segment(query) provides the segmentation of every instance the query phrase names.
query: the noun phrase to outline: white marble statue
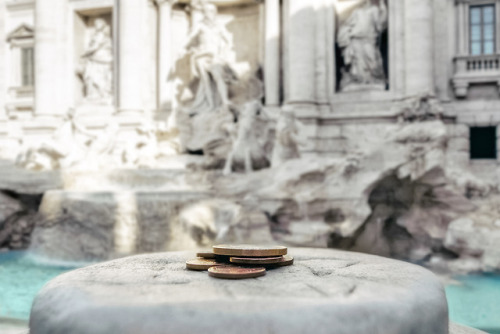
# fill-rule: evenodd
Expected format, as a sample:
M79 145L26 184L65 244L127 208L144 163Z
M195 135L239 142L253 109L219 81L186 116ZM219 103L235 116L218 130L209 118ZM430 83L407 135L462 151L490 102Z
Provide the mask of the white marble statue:
M231 173L233 169L233 164L238 163L243 163L244 169L246 173L253 171L255 165L260 167L267 164L268 159L268 155L262 142L262 138L259 138L258 134L259 128L257 117L262 110L262 104L258 101L253 101L245 104L239 116L236 133L231 148L226 160L223 172L226 176Z
M384 0L366 0L361 6L355 9L345 22L341 22L338 30L337 39L337 43L341 49L344 62L341 75L340 90L343 91L373 89L384 90L386 83L386 79L383 67L383 61L380 49L380 39L382 32L387 28L387 7Z
M236 75L230 65L229 54L232 48L232 36L225 27L216 20L217 14L217 7L203 0L193 4L193 7L201 11L203 18L195 27L188 37L188 42L186 46L187 52L190 53L191 67L191 72L194 77L199 79L199 83L194 100L190 108L190 114L198 114L215 111L221 108L227 109L230 104L228 86L231 82L236 80Z
M123 152L123 161L126 167L154 167L156 163L156 159L158 154L158 146L157 131L152 124L146 124L136 129L136 135L133 140L129 141L127 146Z
M288 160L300 158L299 146L304 145L305 141L300 136L300 124L297 120L294 112L291 108L284 107L278 120L276 128L276 138L274 144L272 159L271 163L272 167L276 167Z
M85 100L92 103L109 104L112 102L113 78L113 58L112 43L110 27L106 21L102 18L96 18L94 22L94 29L88 45L81 57L84 63L84 67L82 75L85 89Z
M74 114L74 110L70 110L67 115L63 123L57 130L51 138L40 143L40 144L28 147L17 157L16 163L24 168L34 170L51 170L71 167L83 159L93 140L97 138L96 135L88 131L75 120Z

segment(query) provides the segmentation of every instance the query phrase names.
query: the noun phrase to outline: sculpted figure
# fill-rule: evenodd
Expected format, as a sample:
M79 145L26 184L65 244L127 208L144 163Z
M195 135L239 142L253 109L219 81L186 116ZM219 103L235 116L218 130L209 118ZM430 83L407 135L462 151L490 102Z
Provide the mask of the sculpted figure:
M234 137L231 149L227 157L223 173L226 175L231 173L233 168L233 164L243 162L244 169L247 173L252 171L254 166L261 167L268 165L267 153L264 146L261 144L262 140L257 134L258 132L258 122L257 118L262 109L259 100L246 103L239 117L237 127L235 138Z
M74 118L74 110L70 110L63 123L54 134L52 138L39 144L28 148L22 153L18 157L16 161L17 164L28 169L37 170L47 170L70 167L82 160L91 143L97 136L88 131L82 126L77 123Z
M444 112L444 110L439 101L433 94L425 93L419 95L410 97L405 101L405 105L400 112L398 119L399 123L410 122L418 122L441 119Z
M94 28L95 30L85 51L81 57L84 62L84 67L82 75L85 88L85 99L90 102L111 103L112 93L112 84L113 80L112 71L113 63L112 42L110 28L104 19L100 18L96 18L94 22Z
M154 167L158 153L158 146L157 133L155 127L151 124L146 124L136 129L137 133L134 139L129 142L123 153L123 161L127 167Z
M354 10L348 19L340 25L338 32L337 39L338 44L341 49L344 62L344 66L341 70L342 74L340 85L340 90L344 91L360 89L385 89L386 79L383 67L382 56L380 50L380 39L381 33L387 28L387 8L384 0L366 0L361 6Z
M277 124L276 131L276 137L274 145L271 166L275 167L288 160L300 158L299 146L305 144L305 141L300 138L300 128L294 112L286 107L284 107Z
M215 5L210 4L203 0L197 4L203 15L203 19L194 29L188 38L187 51L191 53L191 72L193 76L199 79L199 84L194 101L190 109L190 114L198 114L215 111L221 108L227 109L230 103L228 92L228 84L232 81L236 80L236 75L229 65L230 62L228 54L232 47L232 37L225 27L216 21L217 9Z

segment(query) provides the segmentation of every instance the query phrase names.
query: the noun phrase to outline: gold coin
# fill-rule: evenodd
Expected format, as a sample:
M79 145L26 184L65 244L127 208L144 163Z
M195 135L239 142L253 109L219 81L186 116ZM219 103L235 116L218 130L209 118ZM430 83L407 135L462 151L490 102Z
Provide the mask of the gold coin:
M213 247L214 254L219 255L231 256L240 257L275 257L287 254L287 248L282 246L273 246L265 247L267 246L244 245L218 245Z
M217 278L230 279L238 279L253 278L257 277L264 276L266 272L266 268L260 267L249 268L234 266L216 266L208 268L209 276Z
M230 260L233 263L239 264L254 265L264 265L281 266L285 266L293 264L293 257L288 255L278 257L258 258L251 258L231 257Z
M215 254L212 252L199 252L195 255L198 257L206 259L215 259Z
M208 259L198 258L197 259L193 259L188 261L186 261L186 268L190 270L194 270L201 271L209 269L210 267L222 265L221 264L212 259Z

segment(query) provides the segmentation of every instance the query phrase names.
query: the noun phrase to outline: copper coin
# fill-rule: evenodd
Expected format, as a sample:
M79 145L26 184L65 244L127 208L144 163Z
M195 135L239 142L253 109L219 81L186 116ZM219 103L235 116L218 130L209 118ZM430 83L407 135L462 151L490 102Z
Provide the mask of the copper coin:
M281 266L285 266L293 264L293 257L288 255L278 257L260 258L249 258L231 257L230 260L233 263L239 264L254 265L264 265Z
M215 259L215 254L212 252L199 252L195 255L198 257L200 257L206 259Z
M282 261L278 262L274 264L271 265L274 266L279 266L277 267L293 265L294 259L292 256L288 255L284 255L282 258Z
M287 254L287 248L282 246L273 246L265 247L267 246L244 245L218 245L213 247L214 254L218 255L222 255L240 257L275 257Z
M283 256L278 256L280 257L230 257L230 263L243 264L255 265L266 264L274 264L279 262L283 260Z
M253 278L257 277L264 276L266 272L266 269L262 267L257 267L249 268L234 266L216 266L208 269L209 275L216 278L231 279L238 279Z
M218 266L221 265L221 264L212 259L208 259L198 258L197 259L193 259L188 261L186 261L186 268L190 270L194 270L201 271L206 270L214 266Z

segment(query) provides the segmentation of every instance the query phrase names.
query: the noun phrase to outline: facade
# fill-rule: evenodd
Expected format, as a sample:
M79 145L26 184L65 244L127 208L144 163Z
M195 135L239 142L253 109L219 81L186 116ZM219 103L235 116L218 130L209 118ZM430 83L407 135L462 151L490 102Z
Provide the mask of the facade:
M227 101L227 64L245 92L257 80L263 93L252 94L254 99L262 100L265 110L276 117L284 107L292 110L304 126L308 141L301 149L303 155L343 156L360 145L359 134L376 132L378 126L391 126L403 120L430 116L443 119L449 131L448 162L468 167L478 176L497 181L497 128L500 121L500 29L500 0L391 0L383 1L345 0L265 0L217 0L213 11L206 1L130 0L5 0L0 5L0 150L3 157L13 160L24 149L54 135L69 116L78 118L80 132L96 136L105 131L123 142L145 127L168 127L190 101L204 101L215 93L217 108L235 104L239 93L232 93L232 101ZM197 152L204 145L188 144L174 150L178 154ZM215 50L210 49L219 33L226 42ZM204 51L216 56L198 63ZM193 38L206 39L193 47ZM407 116L409 104L413 113L418 115ZM197 134L206 130L194 129ZM203 88L211 93L203 95ZM117 129L109 129L112 122Z

